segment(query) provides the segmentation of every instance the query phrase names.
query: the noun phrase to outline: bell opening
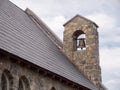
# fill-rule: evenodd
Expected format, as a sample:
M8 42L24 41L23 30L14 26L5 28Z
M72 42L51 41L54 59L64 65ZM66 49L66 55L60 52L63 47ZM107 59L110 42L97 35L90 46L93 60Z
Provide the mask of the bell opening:
M84 32L80 30L77 30L73 35L73 50L77 51L76 50L78 51L79 50L86 50L86 37Z
M77 50L86 50L86 45L85 34L82 34L78 36L77 39Z
M86 45L85 44L85 38L79 38L81 39L77 39L77 50L85 50Z

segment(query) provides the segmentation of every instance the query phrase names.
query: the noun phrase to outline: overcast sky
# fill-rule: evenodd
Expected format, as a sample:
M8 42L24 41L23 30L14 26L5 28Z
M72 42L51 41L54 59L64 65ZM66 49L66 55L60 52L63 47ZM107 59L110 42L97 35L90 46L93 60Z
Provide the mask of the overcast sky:
M56 33L61 40L62 40L63 36L63 29L64 29L62 25L67 21L77 14L81 15L97 23L99 27L98 32L99 32L100 54L100 63L102 70L102 74L103 84L110 90L120 90L120 47L120 0L9 0L11 1L24 10L27 8L29 8L35 13Z

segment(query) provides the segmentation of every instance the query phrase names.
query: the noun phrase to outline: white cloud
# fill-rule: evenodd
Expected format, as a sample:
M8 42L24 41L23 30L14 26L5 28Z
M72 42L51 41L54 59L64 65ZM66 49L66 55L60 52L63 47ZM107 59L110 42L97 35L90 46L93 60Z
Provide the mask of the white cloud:
M120 79L120 70L119 72L120 66L120 62L119 57L120 59L120 52L119 54L120 50L120 47L116 48L101 48L100 51L100 61L101 59L100 63L102 67L102 75L104 76L103 79L104 81L103 82L105 85L106 86L110 89L108 90L119 90L120 86L120 81L119 83Z
M120 81L119 83L120 79L116 79L118 80L115 79L114 80L110 80L104 84L109 87L109 90L120 90Z
M29 0L9 0L12 2L20 7L20 8L25 9L26 9L27 5L27 1Z
M120 46L120 42L119 44L120 38L120 30L119 32L120 27L117 26L117 19L116 18L111 16L104 13L93 13L95 14L91 14L87 16L85 16L93 21L95 21L99 26L98 30L100 35L100 46L106 45L107 46Z
M111 16L104 13L97 13L89 15L86 17L94 21L98 24L99 28L99 31L104 34L112 32L114 30L116 23L116 22L115 18L111 17Z
M119 57L120 59L120 52L119 54L120 50L120 47L116 48L101 48L100 51L100 55L101 59L100 57L101 61L101 64L104 69L113 69L120 68L120 62Z
M54 17L49 18L51 17L49 17L45 19L44 20L49 27L53 30L58 37L60 37L61 41L63 39L63 35L64 27L62 26L66 21L65 17L63 16L58 16Z

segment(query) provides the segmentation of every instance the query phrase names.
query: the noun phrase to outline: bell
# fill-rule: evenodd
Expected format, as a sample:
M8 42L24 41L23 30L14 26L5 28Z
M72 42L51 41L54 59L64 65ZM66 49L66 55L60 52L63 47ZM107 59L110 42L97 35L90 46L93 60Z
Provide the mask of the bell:
M79 48L83 49L85 46L85 39L83 38L79 38L81 39L77 39L79 40L79 44L78 44L77 48Z

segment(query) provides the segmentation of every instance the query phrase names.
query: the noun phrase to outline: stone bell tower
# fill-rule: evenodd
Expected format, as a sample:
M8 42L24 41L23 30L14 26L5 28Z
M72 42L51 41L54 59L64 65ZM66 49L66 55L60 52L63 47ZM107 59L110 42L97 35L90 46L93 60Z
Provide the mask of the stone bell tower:
M88 79L92 81L95 85L99 86L99 83L101 83L101 70L99 64L99 49L98 34L97 30L98 26L93 22L79 15L77 15L74 17L66 23L64 25L64 34L63 47L63 51L73 63L77 66L80 71L84 73L84 75L88 77Z

